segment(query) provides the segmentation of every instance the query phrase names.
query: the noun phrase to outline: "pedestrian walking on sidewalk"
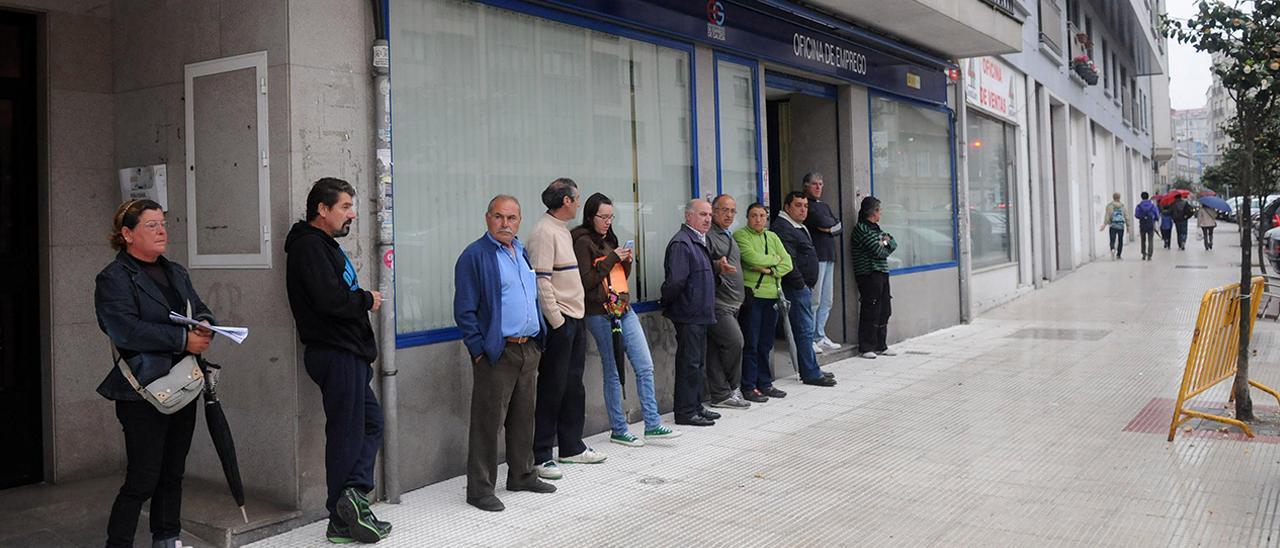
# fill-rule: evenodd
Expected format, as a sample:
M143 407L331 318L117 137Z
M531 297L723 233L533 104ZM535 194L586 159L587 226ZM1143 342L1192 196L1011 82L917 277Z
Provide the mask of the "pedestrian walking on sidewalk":
M584 289L567 223L576 217L581 202L577 185L572 179L560 178L550 183L540 196L547 210L535 227L528 241L528 253L537 276L539 304L549 328L545 350L540 359L537 380L534 445L533 450L539 476L544 479L560 479L563 475L557 463L594 464L604 462L607 456L587 446L582 439L585 419L585 389L582 381L585 364L586 341ZM559 444L559 458L553 460L553 449Z
M720 415L704 408L700 402L705 376L708 328L716 323L715 308L715 288L718 276L713 268L705 236L711 227L712 207L706 200L695 199L688 202L684 208L685 222L668 243L664 256L664 280L661 286L661 302L664 316L673 322L676 331L677 347L675 359L674 413L676 425L711 426Z
M326 509L330 515L326 535L331 542L376 542L390 533L391 524L377 519L370 510L367 495L374 487L374 465L383 434L383 412L370 386L374 374L371 365L377 356L377 347L368 313L378 311L383 303L381 293L360 288L356 269L335 238L347 236L356 217L354 188L345 180L323 177L313 185L306 199L306 218L292 227L283 246L287 255L286 283L290 306L304 350L304 365L309 377L320 387L325 415L325 466L327 489Z
M1185 250L1185 245L1187 237L1188 221L1193 215L1190 205L1185 201L1180 193L1175 195L1174 201L1170 206L1169 210L1176 230L1179 250Z
M742 364L741 389L744 399L757 403L767 402L769 398L783 398L787 393L774 387L770 364L778 319L776 306L782 289L782 278L793 269L792 261L777 234L767 229L768 210L762 203L753 203L748 209L746 226L735 231L734 238L740 246L745 289L744 305L739 318L744 341Z
M1161 207L1160 226L1160 230L1164 249L1170 249L1171 247L1174 222L1169 207Z
M106 547L132 547L141 508L150 499L150 529L153 546L174 547L181 531L182 487L186 461L193 435L198 405L187 404L175 412L163 413L141 395L133 386L145 387L208 349L213 333L204 328L187 329L170 321L169 311L189 310L188 315L206 325L215 323L213 314L196 293L186 269L162 256L167 249L167 221L160 205L152 200L129 200L116 210L109 242L118 255L95 278L94 304L98 323L119 355L96 392L114 402L115 414L123 429L127 461L126 478L111 506Z
M858 214L859 223L851 232L852 260L860 302L858 334L859 353L862 358L873 359L880 356L893 356L897 353L889 349L887 343L887 327L891 314L891 303L890 280L887 259L897 248L897 243L893 236L883 231L878 224L881 218L881 203L879 199L869 196L862 200Z
M1102 224L1100 231L1109 229L1111 256L1116 260L1122 259L1123 245L1127 230L1132 224L1122 200L1119 192L1113 194L1113 201L1106 207Z
M743 398L740 391L744 337L737 317L745 297L740 248L730 229L736 215L736 200L727 193L714 198L712 205L712 225L707 234L707 242L713 267L720 277L715 292L715 307L716 323L708 329L706 400L709 406L718 408L745 409L750 407L750 403Z
M842 224L839 218L832 210L828 203L822 201L824 183L822 173L812 172L803 176L803 187L808 203L808 215L804 221L813 242L818 260L818 277L813 289L811 305L813 309L814 323L813 345L815 353L821 353L825 350L837 350L841 347L827 336L825 328L833 306L834 286L834 278L836 274L836 237L842 232Z
M1134 216L1139 224L1142 260L1151 260L1154 246L1154 235L1156 223L1160 220L1159 208L1150 200L1149 192L1141 192L1142 200L1135 209Z
M1217 223L1216 216L1213 210L1207 207L1202 206L1196 211L1197 225L1201 229L1203 236L1205 249L1210 251L1213 247L1213 233Z
M819 367L813 345L813 308L805 303L811 303L813 290L819 275L819 260L808 229L803 223L808 217L808 200L801 192L791 192L784 199L784 205L770 226L779 237L795 268L784 276L782 281L784 296L792 304L788 313L797 353L798 370L801 381L806 384L828 387L836 385L833 375L823 372Z
M643 446L646 440L678 437L681 433L663 425L656 400L654 381L654 366L647 340L637 314L632 309L627 281L634 263L634 246L619 246L617 237L612 227L615 216L614 203L606 196L597 192L586 200L583 210L583 223L571 232L585 294L585 322L596 343L601 359L604 401L611 428L610 442L633 447ZM635 375L635 388L645 424L643 440L630 433L623 409L623 374L618 360L624 353L629 360Z
M539 363L546 340L546 328L537 300L538 289L533 267L523 246L516 236L522 219L519 202L512 196L500 195L491 199L485 215L487 233L466 247L455 264L454 317L472 362L473 383L471 396L466 475L466 502L484 511L502 511L505 507L495 494L498 454L498 431L505 425L506 458L508 466L506 485L508 491L554 492L556 487L539 479L534 467L533 447L535 399Z

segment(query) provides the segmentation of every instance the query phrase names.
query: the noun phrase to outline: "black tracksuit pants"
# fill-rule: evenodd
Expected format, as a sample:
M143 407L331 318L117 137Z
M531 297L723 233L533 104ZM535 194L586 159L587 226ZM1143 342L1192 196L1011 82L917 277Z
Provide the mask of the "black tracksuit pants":
M326 420L325 458L327 491L326 507L331 519L337 519L336 503L342 491L347 487L353 487L365 494L373 489L375 458L382 441L383 427L383 414L379 403L370 386L373 374L371 365L356 355L343 350L307 345L304 355L304 363L308 374L321 390Z
M860 304L858 334L859 353L887 351L887 326L891 313L891 300L889 274L884 272L871 272L871 273L856 275L855 280L858 288Z
M545 349L539 361L537 380L533 450L535 464L540 465L552 459L554 447L559 446L559 457L566 457L580 454L587 449L582 439L585 419L585 389L583 383L587 333L584 320L565 316L565 323L558 328L549 330Z

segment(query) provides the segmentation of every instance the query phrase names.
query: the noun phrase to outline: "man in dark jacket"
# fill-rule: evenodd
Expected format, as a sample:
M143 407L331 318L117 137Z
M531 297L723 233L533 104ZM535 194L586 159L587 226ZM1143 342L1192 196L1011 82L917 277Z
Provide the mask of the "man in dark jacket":
M286 238L288 297L300 338L305 347L304 364L309 376L320 386L326 420L325 462L328 493L326 504L330 520L326 535L331 542L376 542L390 534L391 524L377 520L370 510L366 494L374 488L374 461L382 439L383 417L381 408L369 385L373 376L371 364L378 355L368 313L378 311L382 303L381 293L360 288L356 269L335 238L346 236L356 216L353 199L355 191L348 182L334 178L322 178L314 184L307 197L306 221L296 222Z
M498 430L505 424L508 470L506 486L508 491L555 492L555 486L540 480L534 469L533 441L536 386L539 364L546 333L539 307L536 276L523 246L516 238L521 220L519 203L513 196L499 195L491 200L486 215L487 233L467 247L457 261L455 268L454 318L473 363L473 378L467 460L467 503L486 511L501 511L506 507L494 494L498 455Z
M829 204L821 200L825 188L822 174L814 172L804 175L803 185L809 208L808 215L804 221L813 242L818 259L819 273L816 283L813 287L812 305L814 316L814 331L812 339L815 352L820 353L824 350L837 350L841 345L833 341L827 336L825 328L833 306L834 290L834 278L836 274L836 238L842 231L842 224L839 218L832 210Z
M1174 201L1169 210L1176 229L1178 246L1180 250L1185 250L1185 244L1187 237L1187 229L1188 219L1192 217L1191 207L1183 198L1181 193L1175 194Z
M812 290L818 279L819 270L818 257L807 227L803 224L808 214L808 200L801 192L791 192L785 197L783 207L771 225L771 230L776 233L791 257L795 268L783 277L782 283L784 295L790 303L789 318L796 348L800 378L806 384L829 387L836 384L834 377L820 370L813 347L814 317L811 305Z
M685 205L685 223L671 239L665 251L664 268L665 278L661 288L661 302L664 315L674 323L677 339L677 348L675 360L674 405L675 422L680 425L711 426L720 415L704 408L700 402L705 376L705 364L708 328L716 323L715 308L716 275L713 271L706 236L711 224L712 207L706 200L694 199Z

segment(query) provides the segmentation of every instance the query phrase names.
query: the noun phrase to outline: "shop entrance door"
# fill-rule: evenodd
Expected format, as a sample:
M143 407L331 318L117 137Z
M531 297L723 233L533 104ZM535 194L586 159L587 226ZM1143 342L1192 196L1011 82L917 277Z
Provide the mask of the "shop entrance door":
M36 63L35 16L0 11L0 419L0 437L7 445L0 458L0 489L38 482L43 479L41 340L39 329L39 275L37 250L36 163Z
M765 72L768 175L767 183L771 217L781 209L784 197L791 191L803 191L803 176L808 173L821 173L825 187L821 199L828 204L837 218L843 218L844 202L853 199L846 195L839 170L840 152L837 122L836 87L779 73ZM837 343L852 340L852 333L846 331L844 308L845 302L844 264L846 252L843 237L837 237L835 244L835 271L833 277L833 310L825 327L825 334Z

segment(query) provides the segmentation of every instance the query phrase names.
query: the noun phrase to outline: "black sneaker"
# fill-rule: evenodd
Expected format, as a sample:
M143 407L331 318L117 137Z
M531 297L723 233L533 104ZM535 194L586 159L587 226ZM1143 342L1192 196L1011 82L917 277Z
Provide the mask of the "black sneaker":
M348 544L356 542L351 536L349 528L335 519L330 519L326 531L326 538L330 543L339 544Z
M697 414L702 416L710 420L717 420L721 418L721 414L716 412L710 411L706 409L703 409L697 413Z
M762 394L770 398L785 398L787 395L787 393L783 391L771 386L771 387L759 389Z
M383 531L373 520L367 505L367 501L362 494L354 488L348 487L343 490L337 502L337 513L342 522L348 526L350 537L359 542L369 544L375 543L383 539Z
M356 490L356 494L359 496L363 513L380 531L381 537L385 539L390 533L392 529L392 523L378 519L371 510L371 506L366 495Z
M743 398L748 401L755 403L763 403L768 402L769 398L766 396L758 389L754 389L744 393Z
M826 377L820 376L814 379L806 379L802 380L803 384L825 387L834 387L837 383L834 379Z

